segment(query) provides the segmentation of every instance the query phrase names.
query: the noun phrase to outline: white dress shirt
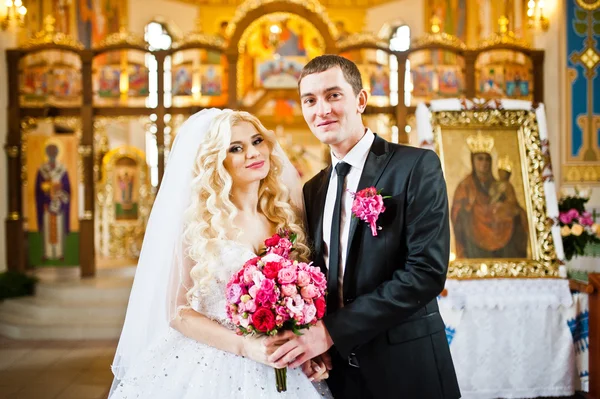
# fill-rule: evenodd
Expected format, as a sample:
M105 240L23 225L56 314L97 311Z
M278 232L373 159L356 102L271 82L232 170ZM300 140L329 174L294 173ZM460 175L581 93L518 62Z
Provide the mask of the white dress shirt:
M339 247L340 253L340 263L338 271L338 290L340 297L340 302L343 306L342 295L343 297L343 279L347 254L353 197L346 191L356 192L368 154L375 138L373 132L368 128L361 139L348 153L344 158L339 161L331 151L332 166L324 210L323 224L324 252L325 265L329 268L329 252L331 233L331 224L333 217L333 213L337 188L337 175L335 171L336 165L342 161L350 165L351 169L346 177L345 187L342 196L342 201L340 235L340 243Z

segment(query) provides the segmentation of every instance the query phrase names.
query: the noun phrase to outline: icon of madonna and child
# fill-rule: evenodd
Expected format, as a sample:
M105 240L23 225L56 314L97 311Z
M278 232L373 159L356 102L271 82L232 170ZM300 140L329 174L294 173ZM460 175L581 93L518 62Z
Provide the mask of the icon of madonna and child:
M494 138L479 132L475 135L468 136L466 141L470 152L471 164L471 172L459 182L452 197L451 220L453 227L456 259L508 258L527 258L529 235L527 213L519 203L515 189L510 180L513 170L513 165L508 156L500 157L497 163L497 179L492 172L492 154L494 146Z

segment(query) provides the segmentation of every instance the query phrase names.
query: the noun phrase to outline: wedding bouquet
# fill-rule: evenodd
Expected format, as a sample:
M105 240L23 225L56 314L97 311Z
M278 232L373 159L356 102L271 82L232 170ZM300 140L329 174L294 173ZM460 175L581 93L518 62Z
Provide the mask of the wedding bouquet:
M275 335L281 331L290 330L299 335L301 329L308 328L324 316L326 307L325 295L327 284L326 278L319 268L306 263L292 260L290 256L296 236L283 233L272 236L265 241L266 252L261 256L250 259L244 265L241 270L233 275L228 283L226 291L227 314L240 335L256 334ZM278 392L286 391L286 369L275 369L277 388Z
M562 196L559 202L559 216L558 221L561 228L561 233L566 260L570 260L574 255L584 255L585 247L590 243L600 243L600 230L598 225L594 221L593 215L585 210L585 205L589 200L589 196L577 190L575 195L566 195Z

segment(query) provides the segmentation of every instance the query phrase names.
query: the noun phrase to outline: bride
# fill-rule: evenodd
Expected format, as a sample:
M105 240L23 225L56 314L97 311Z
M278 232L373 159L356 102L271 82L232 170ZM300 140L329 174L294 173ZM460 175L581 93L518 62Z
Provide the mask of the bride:
M324 382L314 382L328 377L327 368L321 359L302 366L309 378L299 369L288 370L287 392L277 393L273 364L267 360L269 354L263 337L237 335L225 312L225 287L230 277L249 259L260 253L263 241L281 229L287 228L298 235L296 256L305 261L309 255L299 211L302 207L301 185L296 172L272 134L264 128L257 118L245 112L212 109L199 112L187 120L176 137L163 180L150 217L129 302L126 318L112 368L115 377L109 399L142 398L178 399L183 398L319 398L330 395Z

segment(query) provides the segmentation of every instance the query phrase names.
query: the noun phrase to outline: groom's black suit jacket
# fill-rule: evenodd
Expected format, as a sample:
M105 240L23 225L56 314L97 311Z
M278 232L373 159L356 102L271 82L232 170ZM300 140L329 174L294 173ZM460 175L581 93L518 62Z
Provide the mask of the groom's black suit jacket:
M446 337L444 323L438 311L437 297L443 290L448 267L450 239L448 205L446 186L439 159L433 151L390 143L376 136L367 158L357 190L373 186L390 198L384 200L385 212L380 215L376 224L382 228L374 238L366 222L352 218L348 240L348 252L343 281L344 307L327 314L324 322L334 342L334 348L344 361L350 356L358 361L360 374L372 395L377 398L459 398L460 394ZM305 184L304 191L309 234L313 248L314 262L326 272L323 256L323 213L331 171L330 165Z

